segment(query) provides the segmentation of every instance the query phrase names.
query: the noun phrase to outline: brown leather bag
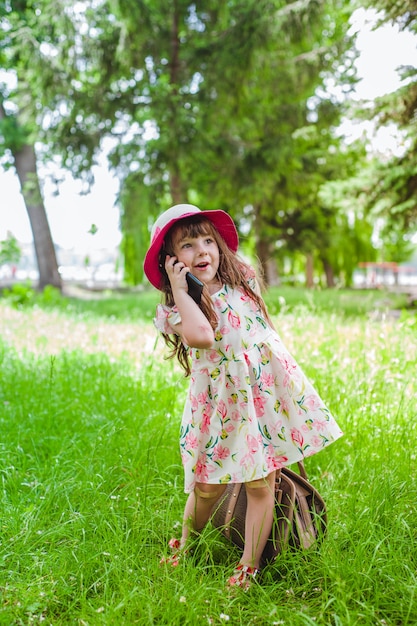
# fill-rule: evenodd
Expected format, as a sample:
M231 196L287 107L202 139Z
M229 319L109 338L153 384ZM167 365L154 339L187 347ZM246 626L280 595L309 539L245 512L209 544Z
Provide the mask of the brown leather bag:
M304 466L302 462L298 464L300 475L288 468L277 469L275 484L275 511L273 527L262 556L263 564L273 561L283 551L288 547L292 547L300 549L308 549L325 535L327 521L327 513L324 500L308 480ZM215 527L219 528L223 535L240 548L244 548L245 521L247 502L245 484L228 484L224 494L220 497L215 506L212 518L212 522Z

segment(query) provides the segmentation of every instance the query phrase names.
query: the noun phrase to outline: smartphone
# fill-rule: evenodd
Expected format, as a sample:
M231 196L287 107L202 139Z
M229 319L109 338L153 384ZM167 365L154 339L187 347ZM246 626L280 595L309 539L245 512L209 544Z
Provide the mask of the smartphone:
M188 286L188 293L194 300L198 304L200 304L203 287L203 283L190 272L187 272L186 277L187 282Z

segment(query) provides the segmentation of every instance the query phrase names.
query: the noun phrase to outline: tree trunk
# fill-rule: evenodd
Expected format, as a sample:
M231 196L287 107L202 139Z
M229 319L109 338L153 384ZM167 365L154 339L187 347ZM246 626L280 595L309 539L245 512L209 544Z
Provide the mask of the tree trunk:
M170 188L173 204L179 204L182 202L186 202L186 198L183 194L181 181L181 177L177 167L175 167L171 170L170 179Z
M261 212L259 206L254 206L254 210L255 216L254 225L256 252L261 267L261 271L265 284L269 286L274 286L280 284L280 282L277 270L277 266L275 260L271 254L271 244L266 237L263 236L261 227L262 223Z
M36 157L33 145L26 145L16 151L12 151L14 158L15 165L32 230L39 273L39 279L38 288L43 290L45 286L50 285L62 290L62 281L59 273L55 250L40 189L36 165Z
M326 279L326 284L328 288L334 288L335 286L335 280L334 275L333 268L329 262L324 260L323 261L323 265L325 273Z
M306 288L310 288L314 287L314 263L313 254L311 253L307 253L306 258Z
M47 284L62 289L62 281L58 269L57 260L40 188L36 164L36 155L33 145L26 144L19 148L11 145L7 146L12 153L32 231L39 273L38 289L43 289ZM6 117L6 112L0 100L0 121Z
M270 286L277 286L281 284L280 278L277 269L277 264L275 258L269 257L266 262L266 268L267 284ZM270 247L269 250L270 252Z
M171 104L172 123L174 129L176 127L178 111L177 110L178 104L177 100L179 79L180 63L180 47L179 22L180 18L179 14L178 1L173 1L173 12L171 32L171 56L169 65L170 69L169 79L171 88L172 97ZM175 155L170 170L170 188L172 199L174 204L178 204L182 202L186 202L183 192L183 188L181 175Z

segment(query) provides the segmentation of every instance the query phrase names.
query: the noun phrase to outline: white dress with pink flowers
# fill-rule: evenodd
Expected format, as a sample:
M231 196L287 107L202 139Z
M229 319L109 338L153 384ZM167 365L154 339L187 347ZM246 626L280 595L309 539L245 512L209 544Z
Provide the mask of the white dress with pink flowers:
M209 349L189 349L192 365L191 382L181 424L180 447L185 474L185 492L190 493L197 482L215 484L246 482L265 477L275 469L294 463L318 452L341 436L341 430L318 394L288 351L275 331L267 324L256 304L241 291L225 286L212 297L219 319L213 347ZM170 333L180 321L178 311L159 304L155 324L160 332Z

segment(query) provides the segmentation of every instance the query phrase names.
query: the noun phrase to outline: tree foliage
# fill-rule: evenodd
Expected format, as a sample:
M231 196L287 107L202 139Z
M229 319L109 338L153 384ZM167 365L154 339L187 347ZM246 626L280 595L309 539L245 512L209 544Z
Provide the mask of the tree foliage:
M340 102L325 89L330 77L348 90L354 80L352 39L347 35L351 8L340 0L230 0L226 2L175 0L89 0L73 3L67 0L19 2L8 1L8 45L3 48L10 66L19 74L19 84L13 96L18 104L19 129L26 128L31 138L42 141L44 159L55 157L74 174L91 179L91 166L104 137L112 137L111 164L121 179L120 201L126 276L133 284L141 281L143 255L152 218L172 202L192 201L204 208L226 208L238 222L245 245L254 250L265 267L279 257L299 253L314 255L330 273L340 273L344 262L335 246L339 226L351 227L338 205L325 207L318 194L321 186L346 171L345 156L334 131L341 116Z
M330 130L339 119L339 105L328 96L317 97L317 89L324 84L326 75L337 73L348 85L352 75L351 61L347 56L351 42L347 35L349 13L342 2L227 2L220 8L218 2L193 3L177 1L167 9L164 3L152 3L152 12L146 2L135 4L120 0L111 5L120 23L131 58L124 54L124 62L140 76L140 83L133 81L131 97L139 103L135 111L126 111L130 124L129 141L118 145L111 159L123 179L128 180L132 170L139 169L142 176L136 176L135 195L141 196L138 185L142 186L144 206L151 197L150 214L156 214L172 202L192 200L203 206L226 208L243 226L249 222L256 225L256 250L264 265L276 253L275 242L289 242L289 251L301 244L309 250L309 233L319 226L312 214L321 212L316 200L318 188L331 169L332 151L338 148ZM129 202L124 196L122 223L134 223L125 213L143 210L140 203ZM319 174L321 160L326 163Z
M395 237L399 256L409 247L403 233L414 232L417 228L417 67L406 65L399 70L403 83L398 90L376 100L372 113L374 119L379 126L394 123L402 132L404 137L402 153L389 159L380 159L378 164L373 163L373 181L368 198L368 205L375 215L384 219L388 255L393 250ZM390 0L374 0L367 5L381 11L379 24L390 22L396 24L402 30L406 30L417 35L417 0L407 0L401 3Z
M0 265L8 263L17 264L21 257L22 252L17 240L11 233L8 233L7 238L0 242Z

